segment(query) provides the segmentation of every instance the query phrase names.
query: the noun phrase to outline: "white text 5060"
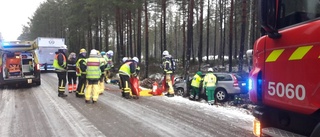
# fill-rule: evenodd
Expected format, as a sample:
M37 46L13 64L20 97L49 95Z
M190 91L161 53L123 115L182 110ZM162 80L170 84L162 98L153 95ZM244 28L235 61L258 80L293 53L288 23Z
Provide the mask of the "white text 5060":
M269 82L268 85L268 94L272 96L276 95L277 96L283 98L281 97L285 97L289 99L293 99L295 98L299 100L304 100L306 95L306 90L304 86L300 84L296 85L294 85L290 83L285 85L284 83L278 82L279 83L273 82Z

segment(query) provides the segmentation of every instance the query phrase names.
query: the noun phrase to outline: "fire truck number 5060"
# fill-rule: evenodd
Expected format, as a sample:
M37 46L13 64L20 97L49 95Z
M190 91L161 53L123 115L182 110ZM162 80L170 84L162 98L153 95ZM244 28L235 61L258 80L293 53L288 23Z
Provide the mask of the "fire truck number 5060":
M280 82L276 83L277 82L269 82L268 85L268 94L272 96L277 95L277 96L283 98L281 97L286 97L290 99L296 98L296 99L300 100L304 100L306 95L306 91L304 86L299 84L295 86L296 85L290 84L290 83L286 85Z

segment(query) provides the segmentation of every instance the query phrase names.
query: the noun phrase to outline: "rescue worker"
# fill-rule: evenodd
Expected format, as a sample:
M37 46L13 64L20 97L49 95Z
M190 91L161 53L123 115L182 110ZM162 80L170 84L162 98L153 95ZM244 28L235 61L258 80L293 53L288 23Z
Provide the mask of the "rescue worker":
M68 69L67 73L69 74L67 74L68 80L68 89L69 93L76 92L77 86L77 81L76 68L76 64L77 60L76 57L76 53L72 52L71 52L68 57L67 64Z
M207 97L208 103L210 105L216 104L215 100L214 93L216 87L217 79L215 75L213 74L213 70L212 68L208 68L208 72L204 77L203 84L203 88L205 89Z
M139 58L138 57L134 57L133 56L132 61L134 61L136 68L136 75L131 75L136 77L140 78L138 77L140 74L140 68L138 64L139 62Z
M122 96L128 99L128 98L132 97L131 85L130 81L130 77L135 76L136 78L137 74L137 64L139 62L138 58L133 58L133 60L126 60L126 62L121 66L119 70L119 74L121 86L123 90L122 91ZM137 63L135 63L136 61Z
M120 75L122 74L119 74L120 79L118 85L119 85L119 89L121 89L122 90L122 95L124 98L124 94L123 90L124 91L122 85L121 76ZM129 61L129 58L127 57L123 57L122 60L122 65L121 66L125 63Z
M66 56L65 54L67 49L65 45L64 45L57 51L54 59L53 66L54 67L58 77L58 96L61 97L68 97L66 96L68 95L64 94L65 90L67 70L67 63Z
M100 68L101 74L100 76L98 86L99 84L99 95L103 94L104 90L105 90L105 86L104 79L105 78L104 73L105 68L106 64L106 61L104 57L103 58L103 54L105 54L105 53L103 50L99 55L99 51L98 54L98 55L100 59L100 65L101 63Z
M189 98L191 100L199 100L200 84L202 80L202 72L200 71L198 71L194 76L191 83L192 88Z
M163 60L162 65L161 65L164 72L165 78L165 82L162 83L166 86L164 87L168 87L168 93L166 94L168 97L172 97L174 96L173 81L172 82L173 73L175 69L174 65L175 65L172 59L172 57L167 50L165 50L162 55L163 55Z
M84 48L81 48L79 53L77 62L76 63L76 73L78 77L78 84L76 92L76 97L83 97L84 95L84 90L86 86L86 67L87 69L86 62L86 56L87 52L86 51Z
M85 97L85 102L88 103L92 98L92 103L96 103L98 99L99 95L99 85L98 85L101 74L101 68L100 70L101 63L101 59L98 54L97 50L93 49L90 51L90 55L88 59L87 58L87 63L86 78L88 82L88 84L86 88Z
M114 67L112 59L113 55L113 51L111 50L109 50L106 54L104 58L105 58L106 62L105 73L105 81L106 83L110 83L111 68L112 70Z

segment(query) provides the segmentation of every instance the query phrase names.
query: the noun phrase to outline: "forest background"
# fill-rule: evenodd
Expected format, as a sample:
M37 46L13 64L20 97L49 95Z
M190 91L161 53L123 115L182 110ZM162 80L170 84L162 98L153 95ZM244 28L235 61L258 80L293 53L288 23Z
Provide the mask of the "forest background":
M162 56L162 51L168 50L172 56L176 59L178 67L176 73L183 75L187 75L192 74L199 70L205 71L206 67L214 67L216 71L237 72L248 72L250 63L245 54L247 49L252 49L255 40L260 37L260 24L258 17L257 0L48 0L41 4L30 19L27 25L24 25L22 34L17 38L20 40L33 40L39 37L52 37L65 38L69 52L78 52L82 47L88 50L95 49L102 51L114 50L115 55L113 59L118 68L123 57L136 57L140 58L141 76L145 78L150 74L158 72L161 73L160 64Z

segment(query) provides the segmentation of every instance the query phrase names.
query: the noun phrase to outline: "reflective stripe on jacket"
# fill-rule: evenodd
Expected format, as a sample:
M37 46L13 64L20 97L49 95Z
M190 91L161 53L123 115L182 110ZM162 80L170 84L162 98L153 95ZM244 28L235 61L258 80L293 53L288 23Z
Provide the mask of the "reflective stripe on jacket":
M109 70L114 66L112 60L112 58L109 58L106 56L104 57L106 61L106 65L105 70Z
M57 55L56 53L53 63L53 67L58 71L65 71L66 69L65 68L67 63L66 62L66 58L64 54L60 53L58 53ZM60 55L60 58L62 55L63 59L64 60L60 60L58 59ZM62 63L59 61L64 61ZM61 66L58 64L63 64Z
M172 69L172 65L171 61L167 60L165 62L164 60L163 66L165 67L163 68L165 73L168 74L173 73Z
M81 76L81 74L86 74L86 71L81 69L83 67L81 66L86 66L86 59L84 58L79 58L77 62L76 63L76 72L77 76Z
M120 67L119 72L119 74L126 75L130 76L131 74L130 68L130 64L134 62L130 61L125 63Z
M193 78L191 84L191 86L196 87L200 87L200 83L202 79L197 73Z
M86 78L89 79L99 79L101 75L100 64L101 66L100 58L96 57L97 58L88 58L87 61L87 66L86 75L87 73Z
M213 73L207 73L204 78L204 82L203 80L204 86L209 87L215 87L216 85L217 78L216 77Z

